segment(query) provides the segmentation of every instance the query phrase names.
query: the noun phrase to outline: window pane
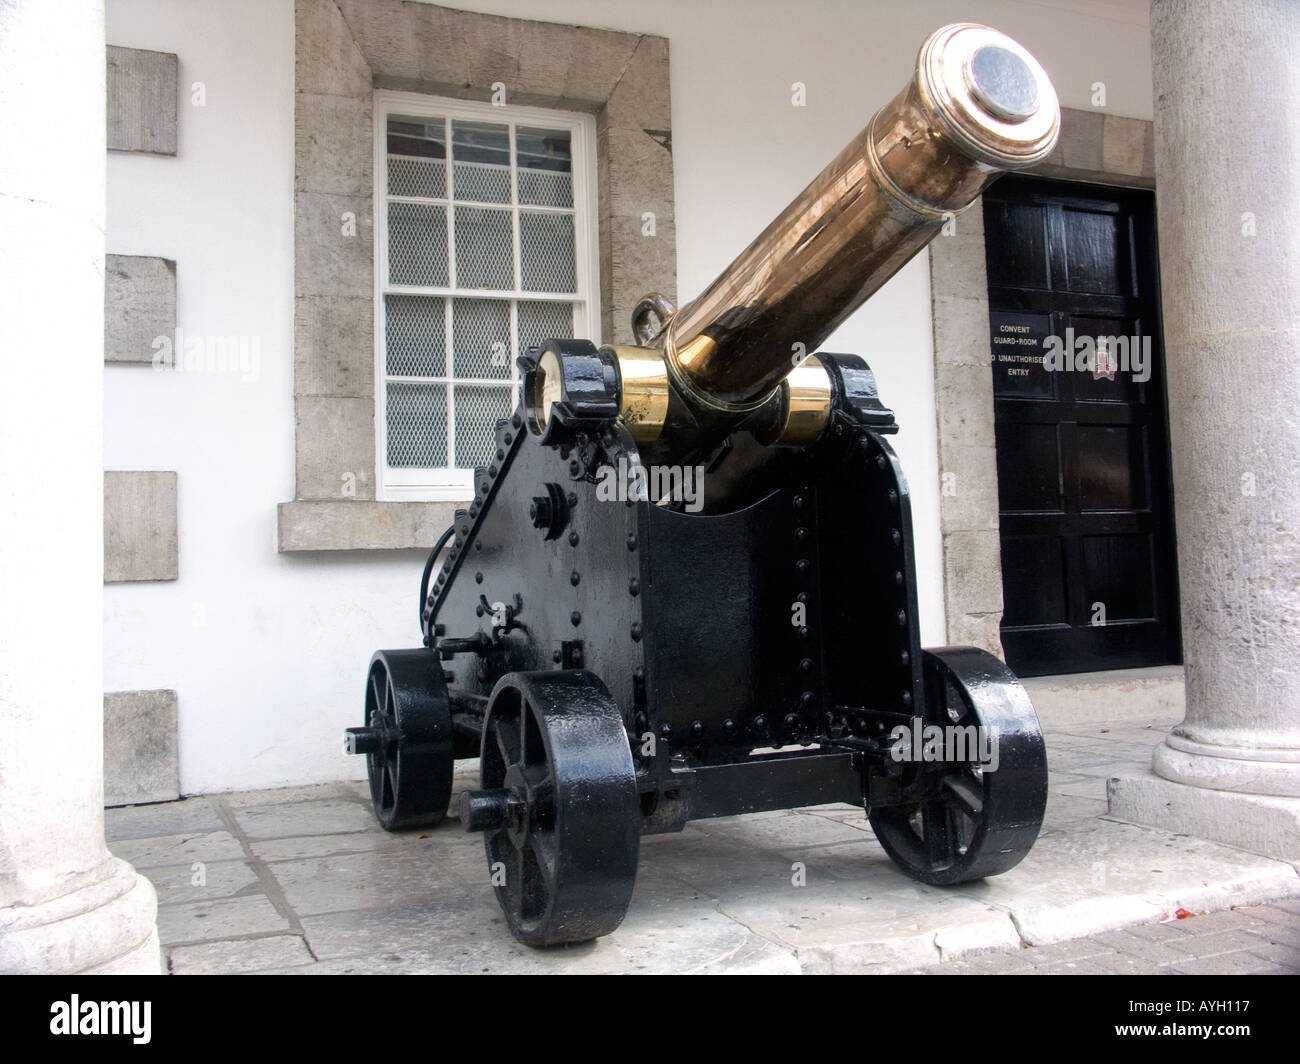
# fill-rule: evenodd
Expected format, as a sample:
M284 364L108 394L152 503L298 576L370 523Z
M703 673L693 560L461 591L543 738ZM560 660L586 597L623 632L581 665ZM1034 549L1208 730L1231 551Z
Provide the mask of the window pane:
M573 337L573 304L566 302L545 302L521 301L518 305L518 349L522 354L534 347L539 347L549 339L568 339Z
M519 127L516 132L516 155L518 170L519 203L558 207L569 207L573 206L570 131Z
M466 121L453 121L453 139L455 198L459 200L510 203L510 169L509 127L505 125Z
M387 457L389 465L395 467L445 467L447 463L447 404L446 385L403 382L390 382L386 384L387 406Z
M573 215L520 211L521 287L525 290L569 293L575 291L576 283L574 220Z
M444 299L413 296L388 295L384 298L386 321L386 371L391 375L414 376L442 376L446 373Z
M453 328L454 374L459 377L510 379L509 303L503 300L455 299L453 303Z
M575 315L587 295L577 289L575 174L576 130L547 128L548 117L517 125L506 110L463 111L447 102L453 113L438 118L397 113L385 116L383 168L375 175L386 197L386 258L379 275L384 330L383 375L387 465L396 470L447 470L423 476L406 472L393 483L450 489L459 479L449 471L492 463L496 422L517 407L519 387L514 368L514 355L552 340L573 338ZM446 291L440 296L416 294L410 286Z
M494 455L495 442L494 435L497 420L509 415L513 406L513 387L468 385L457 385L455 389L455 427L456 465L462 469L488 465Z
M448 282L446 207L421 203L391 202L388 208L389 238L389 279L391 284L408 284L430 286L446 286Z
M511 211L457 206L455 210L455 228L457 287L464 288L514 289L513 253Z
M387 125L388 190L391 195L416 196L446 198L446 166L445 123L443 119L419 119L391 116Z

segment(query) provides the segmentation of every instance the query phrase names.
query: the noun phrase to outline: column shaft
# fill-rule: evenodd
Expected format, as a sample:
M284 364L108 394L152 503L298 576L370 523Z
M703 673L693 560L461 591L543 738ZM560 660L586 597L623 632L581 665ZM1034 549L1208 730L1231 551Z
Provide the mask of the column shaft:
M1300 201L1300 133L1295 112L1300 86L1294 67L1300 43L1300 6L1288 0L1249 0L1243 3L1156 0L1152 8L1152 51L1155 94L1155 153L1169 403L1187 685L1187 717L1158 752L1153 766L1161 776L1201 786L1266 794L1300 796L1300 390L1300 229L1294 216Z
M53 4L43 0L8 0L0 5L0 111L5 117L4 149L0 154L0 276L0 453L6 457L0 480L0 896L0 972L159 971L153 886L106 850L103 827L102 708L102 451L105 158L105 49L103 0Z

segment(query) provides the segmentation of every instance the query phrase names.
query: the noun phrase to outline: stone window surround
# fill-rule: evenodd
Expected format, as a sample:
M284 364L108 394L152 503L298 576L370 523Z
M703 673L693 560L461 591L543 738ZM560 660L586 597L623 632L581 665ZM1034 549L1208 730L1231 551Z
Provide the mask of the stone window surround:
M1001 657L1000 626L1003 608L992 376L989 370L989 314L982 201L957 218L955 234L937 238L929 248L931 281L939 467L941 480L953 484L954 492L940 495L940 515L944 574L946 635L948 643L979 646ZM1047 161L1030 171L1036 175L1074 181L1155 189L1152 121L1068 108L1063 110L1060 143ZM1078 682L1096 684L1104 672L1077 676Z
M501 82L509 103L591 113L596 116L602 340L630 343L630 310L645 293L657 290L675 300L676 266L667 39L661 37L486 15L402 0L295 0L295 500L278 506L278 541L280 552L426 548L451 521L458 503L375 500L374 293L372 92L387 89L486 101ZM642 215L655 214L655 236L642 236ZM349 212L356 235L343 235Z

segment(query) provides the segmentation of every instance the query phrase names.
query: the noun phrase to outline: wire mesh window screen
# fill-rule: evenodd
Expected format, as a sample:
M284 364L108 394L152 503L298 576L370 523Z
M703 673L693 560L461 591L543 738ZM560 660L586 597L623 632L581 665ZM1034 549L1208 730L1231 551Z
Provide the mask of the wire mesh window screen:
M389 381L387 385L387 458L390 466L436 467L447 463L447 385L443 383L418 383L403 381Z
M513 120L508 110L485 107L483 120L462 115L471 105L449 103L446 116L386 113L382 127L387 228L381 235L381 321L384 335L381 394L385 460L390 471L409 471L394 483L432 488L467 483L458 473L490 462L496 420L509 414L518 401L518 356L552 338L572 338L576 320L585 316L594 279L583 275L574 175L574 129Z
M576 270L574 244L574 221L571 214L520 211L520 239L522 287L530 291L572 291L576 283Z
M511 211L457 205L455 209L455 242L457 287L463 289L490 289L506 290L514 288L514 263Z
M388 214L389 248L389 280L394 285L420 285L445 286L449 279L446 208L441 205L397 201L389 203Z
M453 331L454 375L459 378L496 378L511 379L510 306L505 300L455 299L453 303Z
M573 337L573 318L574 304L565 302L543 302L521 301L517 304L518 326L518 350L525 353L531 348L540 346L550 339L569 339Z
M488 465L494 452L494 432L496 421L509 415L515 404L515 389L507 387L494 387L475 385L458 385L454 387L455 409L455 426L459 460L472 467Z
M445 300L439 298L390 294L384 297L385 314L386 370L391 376L439 377L446 374Z

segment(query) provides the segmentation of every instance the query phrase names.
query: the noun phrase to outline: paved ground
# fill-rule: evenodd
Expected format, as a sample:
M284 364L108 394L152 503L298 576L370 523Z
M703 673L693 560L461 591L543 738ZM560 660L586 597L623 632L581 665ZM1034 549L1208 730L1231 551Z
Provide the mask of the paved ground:
M450 820L430 831L389 835L375 825L363 784L347 783L196 798L106 811L112 851L134 863L158 887L160 935L173 973L288 971L306 974L353 972L843 972L1230 973L1300 972L1300 878L1295 867L1224 846L1106 819L1105 780L1121 772L1142 771L1169 721L1125 722L1048 730L1051 793L1043 832L1032 854L1013 871L981 883L943 889L918 885L893 868L859 810L841 805L693 823L680 834L645 838L633 907L619 931L595 943L539 953L513 943L491 891L481 840ZM1194 916L1171 919L1180 908Z

